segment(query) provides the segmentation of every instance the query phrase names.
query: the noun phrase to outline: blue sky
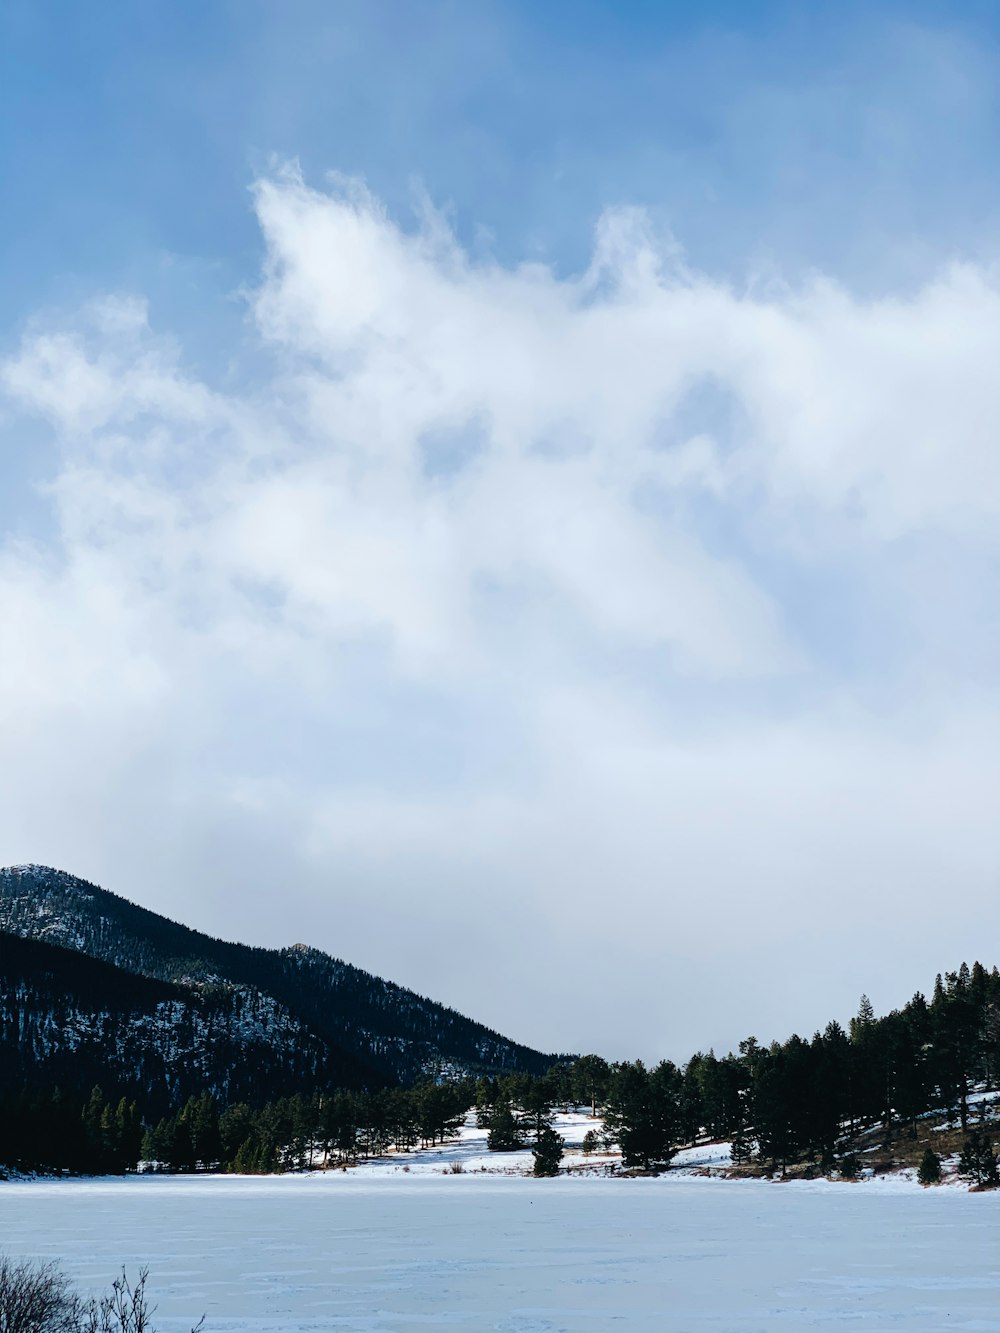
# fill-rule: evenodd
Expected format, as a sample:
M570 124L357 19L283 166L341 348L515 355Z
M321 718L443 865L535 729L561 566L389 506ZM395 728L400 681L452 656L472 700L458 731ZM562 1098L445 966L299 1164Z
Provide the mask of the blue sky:
M273 154L298 157L309 174L335 169L364 176L392 209L407 207L414 177L453 212L459 234L473 242L484 228L496 253L509 258L532 252L570 268L586 260L594 220L611 200L651 207L700 264L738 272L754 262L816 264L872 282L918 274L939 253L978 254L996 224L1000 187L986 162L996 146L996 8L988 4L711 4L384 5L262 4L28 4L4 5L0 62L0 171L6 183L0 268L9 319L19 320L43 299L63 300L66 287L160 281L164 304L224 292L253 274L260 241L247 207L246 185ZM186 282L162 276L167 258L179 265Z
M861 989L888 1006L980 946L1000 871L995 822L998 517L996 354L1000 349L997 11L991 4L21 4L0 10L0 517L1 757L21 773L19 795L0 817L4 859L53 862L205 928L278 944L289 930L542 1045L656 1055L739 1041L743 1019L768 1037L844 1015ZM939 903L958 883L974 910L942 925ZM709 946L733 982L724 995L703 976ZM676 1008L682 992L705 1014L699 1029ZM892 929L900 957L888 965L882 941Z

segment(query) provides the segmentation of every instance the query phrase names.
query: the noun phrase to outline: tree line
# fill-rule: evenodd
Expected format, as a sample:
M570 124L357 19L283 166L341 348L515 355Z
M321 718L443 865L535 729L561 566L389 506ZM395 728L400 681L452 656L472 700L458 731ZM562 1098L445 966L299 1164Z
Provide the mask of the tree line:
M805 1161L852 1170L851 1142L859 1132L878 1125L885 1140L900 1129L916 1138L918 1119L932 1112L943 1113L969 1130L973 1088L994 1089L1000 1079L1000 970L964 965L936 979L930 1002L919 991L906 1006L878 1019L866 996L846 1030L834 1020L808 1040L797 1036L765 1046L751 1036L725 1057L697 1052L682 1067L666 1060L648 1068L642 1061L610 1063L593 1054L554 1067L539 1080L522 1075L477 1084L477 1104L482 1123L490 1125L490 1146L501 1148L522 1144L538 1104L588 1105L604 1122L585 1139L586 1150L619 1150L624 1167L645 1170L664 1168L679 1148L704 1138L731 1141L735 1164L756 1163L774 1169ZM985 1184L989 1165L971 1174Z
M919 991L905 1007L878 1019L866 996L846 1030L834 1020L809 1040L797 1036L765 1046L752 1037L740 1043L738 1052L718 1059L713 1052L694 1054L682 1068L667 1060L648 1070L641 1061L610 1065L591 1055L555 1075L570 1081L576 1095L604 1112L604 1139L589 1146L619 1146L624 1166L648 1169L667 1164L678 1148L700 1137L731 1141L734 1161L784 1168L792 1162L815 1161L828 1170L849 1153L855 1134L878 1125L886 1142L895 1130L917 1136L917 1121L930 1112L940 1112L969 1129L973 1088L995 1089L1000 1073L1000 973L977 964L937 977L930 1002Z
M23 1089L0 1096L0 1161L25 1170L121 1173L144 1161L159 1170L266 1172L344 1165L386 1153L440 1144L455 1136L473 1107L493 1153L530 1147L542 1175L558 1168L563 1145L553 1126L554 1110L586 1105L596 1121L583 1146L589 1151L618 1150L625 1168L654 1171L665 1167L679 1148L702 1137L732 1141L733 1162L784 1168L804 1160L850 1172L852 1136L873 1127L915 1135L919 1118L940 1111L969 1129L973 1088L994 1088L1000 1076L1000 972L976 965L937 977L930 1001L920 992L904 1007L878 1019L866 997L846 1030L834 1020L808 1040L797 1036L765 1046L749 1037L731 1054L696 1053L682 1066L666 1060L648 1068L642 1061L609 1062L594 1054L557 1063L541 1076L526 1073L362 1090L332 1087L275 1099L256 1106L242 1100L226 1104L209 1092L191 1096L164 1115L149 1113L133 1097L103 1094L97 1087L85 1099L56 1089ZM158 1089L151 1105L161 1104L165 1090Z
M177 1111L162 1117L144 1119L134 1101L106 1096L98 1086L85 1099L53 1089L25 1090L0 1098L0 1161L20 1171L117 1174L137 1169L140 1162L157 1171L195 1172L201 1170L265 1173L353 1163L365 1158L442 1143L457 1133L472 1102L473 1084L464 1081L360 1092L337 1090L308 1097L298 1094L254 1106L241 1101L225 1107L210 1093L190 1097Z

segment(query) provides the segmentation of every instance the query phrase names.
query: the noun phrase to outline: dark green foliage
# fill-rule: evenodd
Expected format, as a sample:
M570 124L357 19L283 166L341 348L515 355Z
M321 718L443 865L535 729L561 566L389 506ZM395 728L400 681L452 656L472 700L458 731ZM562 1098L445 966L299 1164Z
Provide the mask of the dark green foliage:
M745 1165L751 1161L756 1150L756 1144L754 1140L744 1127L740 1127L733 1136L730 1150L731 1160L734 1165L740 1166Z
M546 1125L541 1130L532 1151L534 1161L533 1174L537 1177L549 1177L558 1175L559 1167L563 1154L564 1140L551 1125Z
M674 1154L680 1122L680 1099L682 1083L680 1072L670 1062L663 1062L650 1072L641 1061L614 1066L606 1109L606 1121L621 1149L623 1166L646 1169L663 1168Z
M773 1168L780 1164L783 1171L789 1159L794 1156L800 1141L797 1092L790 1053L775 1044L766 1057L758 1061L752 1084L752 1102L755 1134L761 1158L768 1159Z
M906 1006L878 1019L864 996L848 1035L834 1022L807 1043L796 1036L765 1049L752 1038L741 1044L738 1063L746 1084L737 1090L735 1104L744 1108L746 1132L757 1140L759 1159L774 1168L796 1161L820 1162L827 1170L835 1158L838 1139L844 1134L880 1125L887 1141L893 1128L905 1127L915 1136L918 1117L939 1109L967 1122L969 1089L978 1082L989 1082L992 1071L1000 1071L1000 1022L991 1021L1000 1011L1000 973L977 965L938 977L930 1005L919 992ZM696 1071L706 1058L699 1057Z
M941 1158L929 1147L924 1150L918 1169L918 1181L925 1186L940 1183L942 1176Z
M959 1165L959 1173L973 1180L975 1184L983 1186L994 1186L1000 1183L1000 1174L998 1174L998 1158L989 1139L979 1131L973 1131L967 1139L960 1156Z
M840 1174L843 1178L852 1180L857 1178L861 1170L860 1161L856 1154L852 1153L847 1153L839 1160L839 1170Z
M495 1106L490 1117L487 1144L490 1151L506 1152L515 1150L523 1146L524 1140L523 1131L508 1101L502 1101Z
M418 1090L415 1099L416 1115L415 1128L422 1146L430 1146L454 1136L461 1127L470 1104L471 1088L469 1084L427 1083ZM406 1126L400 1123L397 1115L397 1122L393 1126L393 1136L397 1146L408 1146L399 1142L401 1135L406 1138ZM401 1106L406 1104L398 1099Z
M569 1091L571 1099L576 1103L590 1103L592 1115L596 1116L598 1103L604 1101L610 1077L610 1067L607 1061L597 1055L584 1055L571 1065L572 1073L569 1082Z
M696 1090L686 1095L686 1104L700 1107L700 1121L694 1132L703 1129L712 1139L722 1139L734 1135L743 1121L743 1103L748 1085L746 1071L740 1061L731 1055L719 1061L712 1051L706 1056L699 1054L690 1061L684 1076L685 1087L691 1080L697 1085Z
M220 1112L210 1094L188 1100L178 1111L143 1124L135 1104L120 1098L106 1098L98 1087L84 1100L53 1091L22 1092L0 1099L0 1162L20 1170L114 1175L135 1169L141 1160L149 1171L172 1172L223 1170L252 1174L307 1169L415 1147L417 1142L443 1143L456 1134L472 1101L473 1085L466 1081L446 1085L424 1084L412 1089L383 1089L370 1093L341 1092L308 1098L297 1095L254 1107L240 1102Z
M142 1159L160 1168L186 1172L216 1167L223 1159L223 1150L219 1116L214 1098L207 1093L198 1098L190 1098L178 1114L164 1118L146 1130L141 1143Z
M106 1098L98 1086L85 1098L58 1090L21 1090L0 1096L0 1163L27 1171L67 1170L82 1174L121 1174L135 1166L142 1142L142 1125L137 1105L121 1097Z

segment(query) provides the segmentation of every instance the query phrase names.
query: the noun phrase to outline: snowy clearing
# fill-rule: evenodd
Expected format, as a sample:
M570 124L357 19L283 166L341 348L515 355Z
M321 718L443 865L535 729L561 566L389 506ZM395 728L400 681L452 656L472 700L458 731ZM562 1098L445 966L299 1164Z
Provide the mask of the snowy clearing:
M542 1181L491 1175L337 1173L277 1177L132 1177L122 1180L6 1183L0 1187L0 1244L10 1253L60 1259L81 1285L103 1286L121 1263L150 1265L161 1333L186 1333L194 1317L207 1312L207 1333L296 1333L338 1330L379 1333L424 1329L554 1333L558 1330L724 1330L731 1333L824 1327L907 1330L996 1330L1000 1325L1000 1197L947 1189L923 1191L898 1178L862 1184L735 1182L682 1176L629 1180L584 1176Z
M459 1167L466 1172L523 1176L532 1172L533 1158L529 1146L513 1152L490 1152L487 1145L488 1130L477 1125L474 1113L470 1113L463 1128L454 1140L432 1148L389 1154L384 1157L360 1162L349 1168L349 1174L364 1177L403 1174L440 1175ZM602 1121L591 1117L587 1111L580 1110L556 1115L553 1123L565 1143L562 1168L588 1168L604 1173L606 1165L619 1161L618 1154L583 1154L581 1146L586 1131L601 1128Z

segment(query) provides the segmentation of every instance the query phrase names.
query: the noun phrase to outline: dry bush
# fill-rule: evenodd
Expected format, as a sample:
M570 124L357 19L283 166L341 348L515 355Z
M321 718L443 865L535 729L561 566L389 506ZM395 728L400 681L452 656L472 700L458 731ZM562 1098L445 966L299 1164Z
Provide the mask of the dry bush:
M105 1296L84 1301L73 1291L68 1279L54 1263L14 1262L0 1256L0 1333L155 1333L147 1291L148 1269L141 1269L133 1285L124 1269ZM204 1317L191 1332L199 1333L204 1323Z
M81 1305L64 1274L53 1263L37 1264L26 1261L17 1262L0 1256L0 1333L76 1333L80 1327Z

